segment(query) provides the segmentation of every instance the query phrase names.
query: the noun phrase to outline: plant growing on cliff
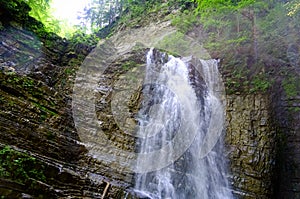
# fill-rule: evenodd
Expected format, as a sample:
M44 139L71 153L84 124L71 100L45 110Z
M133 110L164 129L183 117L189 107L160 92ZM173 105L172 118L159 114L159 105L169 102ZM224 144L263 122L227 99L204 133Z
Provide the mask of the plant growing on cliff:
M268 79L264 74L258 74L260 75L256 75L252 81L251 84L250 92L255 92L259 91L262 92L266 92L268 88L269 89L272 84L273 83L269 80Z
M300 78L295 76L290 75L288 76L283 80L282 84L287 97L290 98L296 97L296 96L300 94L299 92L300 90Z
M192 29L195 25L199 25L200 23L199 17L193 12L191 12L187 10L184 11L184 12L174 15L171 23L172 25L177 27L181 32L185 33Z
M22 184L29 184L31 185L34 181L35 180L46 181L46 178L43 171L44 170L44 166L40 164L38 164L38 161L33 157L27 154L19 152L15 150L8 146L6 146L0 149L0 177L8 178Z

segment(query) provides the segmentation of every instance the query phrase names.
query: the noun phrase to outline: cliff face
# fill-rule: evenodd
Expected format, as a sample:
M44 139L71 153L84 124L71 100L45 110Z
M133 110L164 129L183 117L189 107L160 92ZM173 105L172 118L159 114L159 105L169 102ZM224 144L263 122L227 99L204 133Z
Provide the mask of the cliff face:
M249 94L227 95L227 124L226 141L228 145L230 163L230 167L232 172L232 183L236 194L241 198L299 198L299 159L299 93L293 96L288 97L287 91L282 85L283 77L277 77L277 81L267 94Z
M1 8L0 53L0 154L0 195L6 198L54 198L70 196L100 198L104 195L114 198L120 198L124 195L123 188L113 187L104 178L104 173L110 173L102 167L86 167L90 164L94 164L91 158L85 155L87 151L79 138L73 122L71 104L72 84L76 71L80 66L85 56L90 52L93 47L84 44L67 41L53 34L44 32L42 26L24 12L20 18L16 18L8 11ZM32 26L39 26L39 34ZM108 195L108 188L111 191ZM31 23L29 27L26 23Z
M254 95L233 95L227 96L227 121L226 141L228 145L231 173L232 171L232 181L236 195L242 198L270 198L272 194L272 178L275 162L275 140L276 132L272 122L272 118L270 110L270 102L267 95L263 94L256 94Z
M103 63L103 57L112 58L109 53L118 51L109 66L105 69L97 88L96 103L96 115L106 136L120 149L131 152L135 150L135 139L123 132L118 128L111 109L112 97L111 91L115 81L119 81L127 71L144 66L146 50L152 45L173 53L187 56L192 54L209 59L208 53L194 41L177 32L166 22L151 24L147 27L122 31L111 38L109 42L100 43L93 51L91 46L69 42L51 34L44 37L38 36L29 28L25 28L16 22L6 23L0 34L0 141L0 164L0 195L11 197L58 198L58 197L131 198L127 188L131 187L134 176L132 172L125 171L118 165L97 158L91 151L90 145L85 143L75 126L72 110L72 92L74 79L84 73L97 71ZM232 187L238 198L299 198L299 153L299 117L299 110L290 111L290 108L299 108L299 97L282 98L282 93L276 93L277 87L273 95L265 94L235 94L227 95L226 120L226 140L230 165ZM132 114L137 111L140 98L139 89L129 98ZM94 141L100 143L108 141L99 135ZM135 123L128 116L128 128ZM98 66L89 71L89 66ZM83 67L78 71L83 62ZM106 150L105 144L102 151ZM110 48L110 52L104 50ZM87 60L83 61L88 54Z
M280 132L286 133L282 141L286 141L286 144L283 149L280 153L280 158L278 158L278 161L282 161L281 167L279 171L280 171L280 177L277 181L280 187L280 193L278 198L300 198L300 138L300 110L295 110L295 106L299 108L300 104L300 100L299 96L286 100L293 105L287 105L281 108L288 108L292 107L293 110L288 111L288 116L289 120L288 124L283 126L279 126Z
M282 88L277 85L275 87L276 91L272 95L272 112L274 123L276 124L277 134L277 145L276 158L277 162L276 167L274 178L274 186L275 198L282 198L286 199L291 198L300 198L300 155L300 122L300 110L299 112L300 101L299 94L296 96L290 96L289 98Z

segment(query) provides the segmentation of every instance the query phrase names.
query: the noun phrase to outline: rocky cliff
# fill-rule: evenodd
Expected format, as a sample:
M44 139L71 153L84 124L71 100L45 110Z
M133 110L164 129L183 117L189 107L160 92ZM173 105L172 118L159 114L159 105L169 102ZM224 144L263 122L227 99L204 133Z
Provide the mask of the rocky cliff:
M232 182L235 189L235 193L241 198L271 198L273 189L272 180L275 161L275 154L276 132L272 122L272 118L270 110L270 101L267 95L261 94L257 94L253 95L231 95L227 96L227 126L226 141L229 147L229 156L232 174Z
M120 198L123 193L124 183L122 188L114 188L106 181L104 173L109 173L104 167L98 171L92 167L87 167L91 162L91 158L84 156L87 150L80 141L73 122L71 107L71 96L75 72L79 67L85 57L93 47L82 43L69 42L51 33L44 32L41 24L28 16L26 12L21 16L15 15L14 11L8 10L1 7L0 57L0 94L0 133L0 154L1 158L0 165L0 195L5 198L46 198L81 197L101 198L108 195L112 198ZM23 11L30 11L24 7ZM108 194L108 190L115 190Z
M299 182L300 176L300 166L299 159L300 161L299 150L300 152L299 145L300 134L299 127L300 123L299 100L299 87L297 95L292 96L288 96L287 90L281 87L277 84L275 88L277 92L271 93L272 108L271 106L272 114L277 133L276 140L277 138L276 163L274 179L274 186L275 198L282 198L286 199L291 198L300 198L300 186ZM298 74L298 78L300 74L295 71L292 73ZM299 85L299 77L298 81L297 85Z
M193 55L199 58L209 59L209 55L198 42L175 30L168 21L150 24L144 27L120 31L108 40L99 42L98 47L69 42L50 33L43 36L37 33L22 20L5 17L5 21L1 21L3 27L0 31L0 68L0 102L0 148L0 176L0 195L9 198L115 198L131 198L130 189L135 175L117 160L104 159L114 154L106 147L108 142L123 151L131 152L135 150L135 138L118 127L117 122L126 122L128 129L135 125L133 117L139 106L141 90L137 89L129 99L130 115L123 121L116 121L110 103L119 103L113 100L112 88L117 80L121 89L120 81L127 72L145 66L147 48L154 46L176 55L186 56ZM295 97L283 98L284 91L273 95L266 93L234 93L226 96L226 140L231 173L230 177L235 195L239 198L299 198L299 116L299 98ZM74 117L74 97L73 88L75 84L76 92L75 101L79 95L87 99L75 114L89 114L89 97L96 102L95 112L105 136L93 135L89 130L90 126L78 126L82 121ZM81 86L96 83L96 93L91 93ZM105 156L97 157L97 150L101 151ZM5 11L1 11L1 16L11 16ZM104 73L97 76L99 70ZM87 132L86 138L81 132ZM116 154L121 158L125 154ZM274 92L281 89L274 87ZM119 114L119 118L126 117ZM99 147L92 147L99 143Z

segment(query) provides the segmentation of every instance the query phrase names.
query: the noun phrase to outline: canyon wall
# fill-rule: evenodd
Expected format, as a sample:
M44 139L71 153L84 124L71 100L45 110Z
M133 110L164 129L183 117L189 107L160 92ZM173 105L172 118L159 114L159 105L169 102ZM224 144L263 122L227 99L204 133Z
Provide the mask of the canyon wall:
M124 172L116 166L101 161L88 153L87 145L82 142L75 126L71 108L73 83L78 69L85 58L95 46L71 43L54 35L42 38L29 29L23 27L15 21L6 25L0 31L0 103L0 147L1 151L0 184L0 195L8 196L44 198L73 197L110 198L131 198L130 189L134 177L134 173ZM226 154L229 160L230 172L230 178L235 195L239 198L300 198L299 181L300 150L299 125L299 97L284 98L280 88L275 88L273 94L264 93L231 94L226 96L226 129L225 138L227 146ZM207 52L185 39L177 40L181 36L175 33L173 38L169 35L175 30L164 23L150 26L136 31L133 38L132 30L117 34L114 41L125 52L106 70L105 79L97 96L98 100L96 106L98 119L102 121L102 127L110 140L123 150L135 151L134 140L131 136L122 133L113 119L109 105L112 98L110 91L114 83L127 71L144 65L147 46L137 42L130 46L126 42L134 41L138 38L142 41L146 32L149 39L149 45L165 35L170 40L160 40L157 45L162 48L166 48L176 41L181 41L180 49L185 52L177 51L172 53L188 55L198 53L207 59ZM136 112L139 95L137 91L131 98L132 112ZM98 55L107 53L98 49ZM191 51L185 51L189 46ZM97 137L100 141L105 138ZM170 50L174 49L171 45Z
M230 160L231 178L235 194L239 196L239 198L271 198L272 194L272 180L275 161L275 152L276 132L272 122L270 107L270 102L266 94L250 94L246 95L231 95L227 96L227 101L226 114L227 118L226 141L228 148L228 156Z

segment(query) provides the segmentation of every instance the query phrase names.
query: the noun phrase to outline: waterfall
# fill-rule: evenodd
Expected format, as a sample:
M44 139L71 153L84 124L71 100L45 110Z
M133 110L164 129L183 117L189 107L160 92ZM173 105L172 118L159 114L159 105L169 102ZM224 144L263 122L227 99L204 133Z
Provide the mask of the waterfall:
M143 97L140 110L137 117L139 123L137 149L139 153L137 159L135 185L134 189L138 196L142 198L161 199L229 199L233 197L229 188L226 173L226 163L223 156L223 148L222 139L218 139L223 131L224 112L219 92L222 87L217 68L216 60L200 61L202 68L197 70L181 59L170 56L151 49L147 55L147 68L144 87L143 85Z

